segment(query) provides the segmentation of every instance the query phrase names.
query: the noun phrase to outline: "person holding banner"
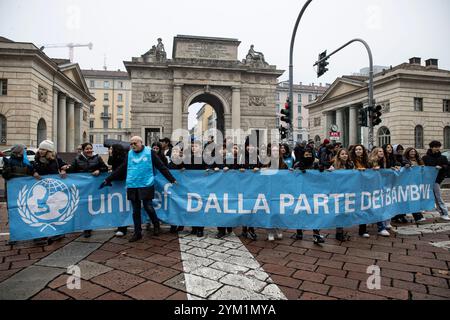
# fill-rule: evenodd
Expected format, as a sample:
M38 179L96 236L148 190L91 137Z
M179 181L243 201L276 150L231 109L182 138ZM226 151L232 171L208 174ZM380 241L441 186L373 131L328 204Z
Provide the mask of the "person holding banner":
M354 165L352 161L350 160L349 151L346 149L341 149L338 151L332 166L330 167L329 171L340 170L350 170L354 169ZM335 236L337 240L343 242L348 240L348 236L344 234L344 229L341 227L336 227L336 232Z
M288 144L285 144L285 143L280 145L279 151L281 155L283 161L287 166L288 169L293 169L294 159L291 154Z
M172 170L181 170L181 171L185 170L183 151L181 147L181 145L175 145L171 150L171 156L168 168ZM176 233L184 230L184 226L181 226L171 225L170 229L170 233Z
M98 155L93 153L93 145L90 143L82 143L82 150L81 154L77 155L68 168L68 172L77 173L90 173L94 176L98 176L102 172L107 172L108 168L101 157ZM89 238L92 234L92 230L84 230L83 235L85 238Z
M27 157L26 151L26 147L24 145L16 144L11 149L11 155L9 159L5 157L3 159L4 162L2 175L5 180L8 180L17 177L30 176L33 172L33 168L29 161Z
M323 172L323 167L319 166L319 161L314 156L314 150L307 146L304 150L303 154L300 154L300 159L295 163L294 169L301 169L302 173L306 173L306 170L320 170L320 172ZM315 244L324 243L324 237L320 233L320 229L313 229L313 240ZM298 240L303 240L303 229L297 229L295 234L291 237Z
M162 162L156 153L148 147L144 146L142 138L138 136L135 136L130 139L131 150L129 152L125 162L106 178L99 188L101 189L106 186L111 184L112 181L120 179L120 177L126 176L127 199L132 202L133 212L134 234L128 242L134 242L142 239L141 203L152 222L154 227L153 234L158 236L160 232L160 224L152 204L155 191L154 187L155 173L155 166L169 182L176 184L176 181L168 169Z
M449 167L448 159L440 153L440 149L442 145L440 141L431 141L428 148L427 153L423 158L424 164L427 166L435 166L439 170L433 189L435 200L436 206L438 211L441 215L441 219L446 221L450 221L448 210L446 205L442 198L441 193L440 185L446 177L448 173Z

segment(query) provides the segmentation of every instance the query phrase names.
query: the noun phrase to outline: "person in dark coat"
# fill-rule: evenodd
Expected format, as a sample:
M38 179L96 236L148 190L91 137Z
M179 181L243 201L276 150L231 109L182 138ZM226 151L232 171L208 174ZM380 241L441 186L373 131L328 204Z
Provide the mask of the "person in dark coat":
M16 144L11 149L11 155L9 159L5 157L3 159L3 170L2 175L5 180L7 180L18 177L30 176L33 172L33 168L28 159L26 153L26 149L24 145Z
M185 167L183 154L183 150L180 145L175 145L171 150L171 156L168 168L172 170L181 170L181 171L185 170ZM184 230L184 226L181 226L171 225L170 229L170 233L175 233L180 232Z
M392 145L390 144L386 144L381 147L383 148L386 160L386 168L395 168L397 169L401 167L401 162L399 162L394 154L394 150Z
M166 156L165 157L164 153L162 149L162 146L160 142L153 142L152 145L152 149L158 156L165 166L169 165L168 164L168 160Z
M126 150L124 146L121 144L116 143L118 144L113 144L110 148L110 152L108 160L108 165L111 166L111 171L113 172L119 168L119 166L125 163L128 150ZM125 236L127 233L127 226L122 226L117 228L115 235L119 237ZM126 175L124 175L116 179L122 181L126 179Z
M321 151L319 165L325 169L329 169L330 167L333 163L334 155L335 155L334 151L335 147L333 144L329 143L329 144L325 146L325 148Z
M35 179L40 180L42 179L42 176L53 174L59 174L61 178L66 178L67 174L66 173L67 164L60 158L57 155L55 151L55 147L53 142L49 140L43 140L39 145L39 149L35 156L35 159L33 165L33 175ZM64 235L58 235L47 238L47 237L35 239L35 244L43 245L44 244L50 244L64 237Z
M141 203L152 221L154 228L153 235L159 235L160 231L160 224L152 204L155 191L154 187L155 169L156 167L169 182L176 184L176 180L154 151L144 145L142 138L138 136L135 136L130 139L131 150L129 152L125 162L109 175L100 186L100 189L111 184L111 182L119 179L125 175L126 177L127 199L132 202L133 212L134 234L128 242L134 242L142 239Z
M90 173L94 176L98 176L101 172L108 172L108 168L101 157L98 155L93 153L93 147L91 143L82 143L82 150L81 154L77 155L69 167L68 170L69 173ZM89 238L92 234L92 230L84 230L83 235L85 238Z
M442 145L440 141L433 141L429 143L429 148L426 154L423 158L424 164L427 166L432 166L436 167L439 171L433 188L435 199L436 206L438 211L441 215L441 219L446 221L450 221L447 206L442 198L440 185L448 174L449 167L449 163L447 158L441 154L440 149Z

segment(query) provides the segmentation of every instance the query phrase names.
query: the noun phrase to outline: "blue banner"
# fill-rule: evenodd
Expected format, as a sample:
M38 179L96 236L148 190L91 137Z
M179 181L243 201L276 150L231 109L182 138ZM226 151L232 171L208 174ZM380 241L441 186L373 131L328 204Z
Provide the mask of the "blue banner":
M173 185L158 173L156 177L156 191L153 203L159 219L168 224L190 226L250 226L266 228L311 229L325 229L384 221L398 214L434 209L433 185L438 171L433 167L414 167L409 169L403 168L399 171L389 170L340 170L332 172L311 170L305 172L282 170L276 171L268 169L255 173L249 170L242 172L231 170L227 172L185 171L171 170L179 184ZM113 186L97 190L106 175L97 177L87 174L70 174L65 180L56 175L44 176L41 181L31 177L10 179L7 186L10 233L11 240L23 240L49 236L83 230L132 225L132 210L130 202L126 200L125 182L113 182ZM144 222L149 220L143 210Z

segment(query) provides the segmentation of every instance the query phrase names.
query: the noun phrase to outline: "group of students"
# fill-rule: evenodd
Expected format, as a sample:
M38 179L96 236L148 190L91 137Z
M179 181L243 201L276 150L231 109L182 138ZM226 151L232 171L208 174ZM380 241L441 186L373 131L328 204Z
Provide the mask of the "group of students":
M240 171L251 170L255 172L265 168L273 168L275 158L275 168L283 170L314 170L325 171L344 170L389 169L398 170L402 167L420 166L424 165L436 167L439 171L433 190L437 208L444 220L450 220L447 208L441 196L440 185L447 175L449 167L447 158L440 153L441 145L440 141L432 141L425 156L421 157L415 148L410 147L405 149L400 145L387 144L381 147L374 147L370 152L361 144L352 145L347 149L338 143L331 143L327 140L316 149L313 141L296 145L292 152L287 144L274 144L258 148L247 139L242 150L238 144L227 143L222 146L214 145L213 153L218 150L219 156L214 158L222 161L205 162L204 147L199 141L193 141L189 148L180 143L173 147L168 137L153 143L151 148L144 146L141 137L132 137L130 151L123 144L113 144L109 150L109 156L107 165L100 156L94 153L92 144L86 142L77 148L79 153L69 165L57 156L53 142L48 140L42 141L32 166L27 159L24 146L20 145L13 146L10 159L4 159L3 177L7 180L16 177L31 175L37 179L50 174L59 174L63 178L69 173L89 173L96 177L103 172L111 172L100 187L109 186L114 180L126 180L127 198L132 202L133 210L134 234L130 241L136 241L142 238L141 219L141 203L149 216L153 227L154 235L160 234L160 224L152 204L154 194L153 179L155 166L171 183L177 183L168 169L177 170ZM148 153L152 169L148 170L132 158L143 152ZM377 224L379 236L389 236L390 221L381 221ZM242 226L242 236L256 241L257 235L253 227ZM267 229L267 239L271 241L284 237L280 229ZM218 227L217 238L221 238L232 232L232 227ZM336 228L336 239L342 241L349 239L342 228ZM204 237L204 226L193 226L191 232L199 237ZM324 239L319 230L313 230L313 239L315 243L323 243ZM359 236L369 237L366 225L359 225ZM398 223L409 222L404 215L397 215L391 220ZM127 232L127 226L120 226L116 232L116 236L124 236ZM170 233L176 233L183 230L184 226L170 226ZM424 221L423 215L419 212L413 214L415 222ZM303 230L297 230L293 237L297 239L303 239ZM92 230L84 230L84 237L90 237ZM37 240L53 241L59 237L51 237ZM146 177L146 171L152 172ZM273 162L266 162L269 157Z

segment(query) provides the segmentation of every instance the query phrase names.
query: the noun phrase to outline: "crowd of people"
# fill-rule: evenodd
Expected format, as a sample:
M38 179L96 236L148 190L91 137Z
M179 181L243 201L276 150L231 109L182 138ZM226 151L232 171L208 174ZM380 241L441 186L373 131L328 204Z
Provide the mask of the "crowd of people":
M371 170L387 169L398 170L402 167L409 168L415 166L433 166L439 170L433 189L437 208L443 220L450 220L447 207L442 199L440 185L448 174L449 166L447 158L440 153L441 145L440 141L431 141L427 153L422 157L415 148L388 144L368 150L361 143L344 148L340 142L331 142L326 138L320 146L315 146L314 141L298 143L292 151L288 144L270 144L258 147L247 138L243 146L229 142L217 146L212 139L204 145L199 141L194 140L185 147L182 142L172 146L170 139L165 138L153 143L151 147L145 146L141 137L131 137L129 149L122 144L113 144L109 149L109 157L106 164L101 157L94 153L92 144L85 143L78 147L78 154L70 164L63 161L56 153L53 141L46 140L41 143L33 165L27 160L25 145L13 145L10 158L4 158L3 177L7 180L15 177L32 176L37 179L50 174L58 174L64 179L68 174L84 172L97 176L101 173L110 172L99 188L110 186L114 181L124 180L127 190L127 199L131 201L133 212L134 234L128 241L133 242L142 239L141 207L148 214L151 222L147 227L149 231L153 224L153 235L160 235L160 222L153 207L155 169L160 171L170 183L177 183L170 170L206 170L214 172L234 170L242 172L248 170L255 172L269 168L275 168L281 170L299 170L304 173L308 170L328 171L341 170ZM377 222L378 235L390 237L391 221L398 223L409 223L405 214L394 216L391 220ZM267 239L271 241L283 238L281 229L267 229ZM256 240L257 236L254 227L243 226L241 236ZM217 227L217 238L222 238L234 229L227 226ZM348 237L343 228L337 227L335 236L338 241L346 241ZM318 244L324 242L324 236L316 228L313 232L313 241ZM192 226L191 233L199 237L204 237L204 226ZM116 231L116 236L122 237L127 234L128 226L120 226ZM359 235L366 238L370 236L365 225L359 225ZM36 242L53 242L62 236L36 239ZM425 220L421 212L412 214L416 223ZM184 226L170 226L170 233L182 232ZM303 230L297 230L293 237L299 240L303 239ZM85 237L91 237L91 229L83 232ZM211 157L205 157L205 150L209 150Z

